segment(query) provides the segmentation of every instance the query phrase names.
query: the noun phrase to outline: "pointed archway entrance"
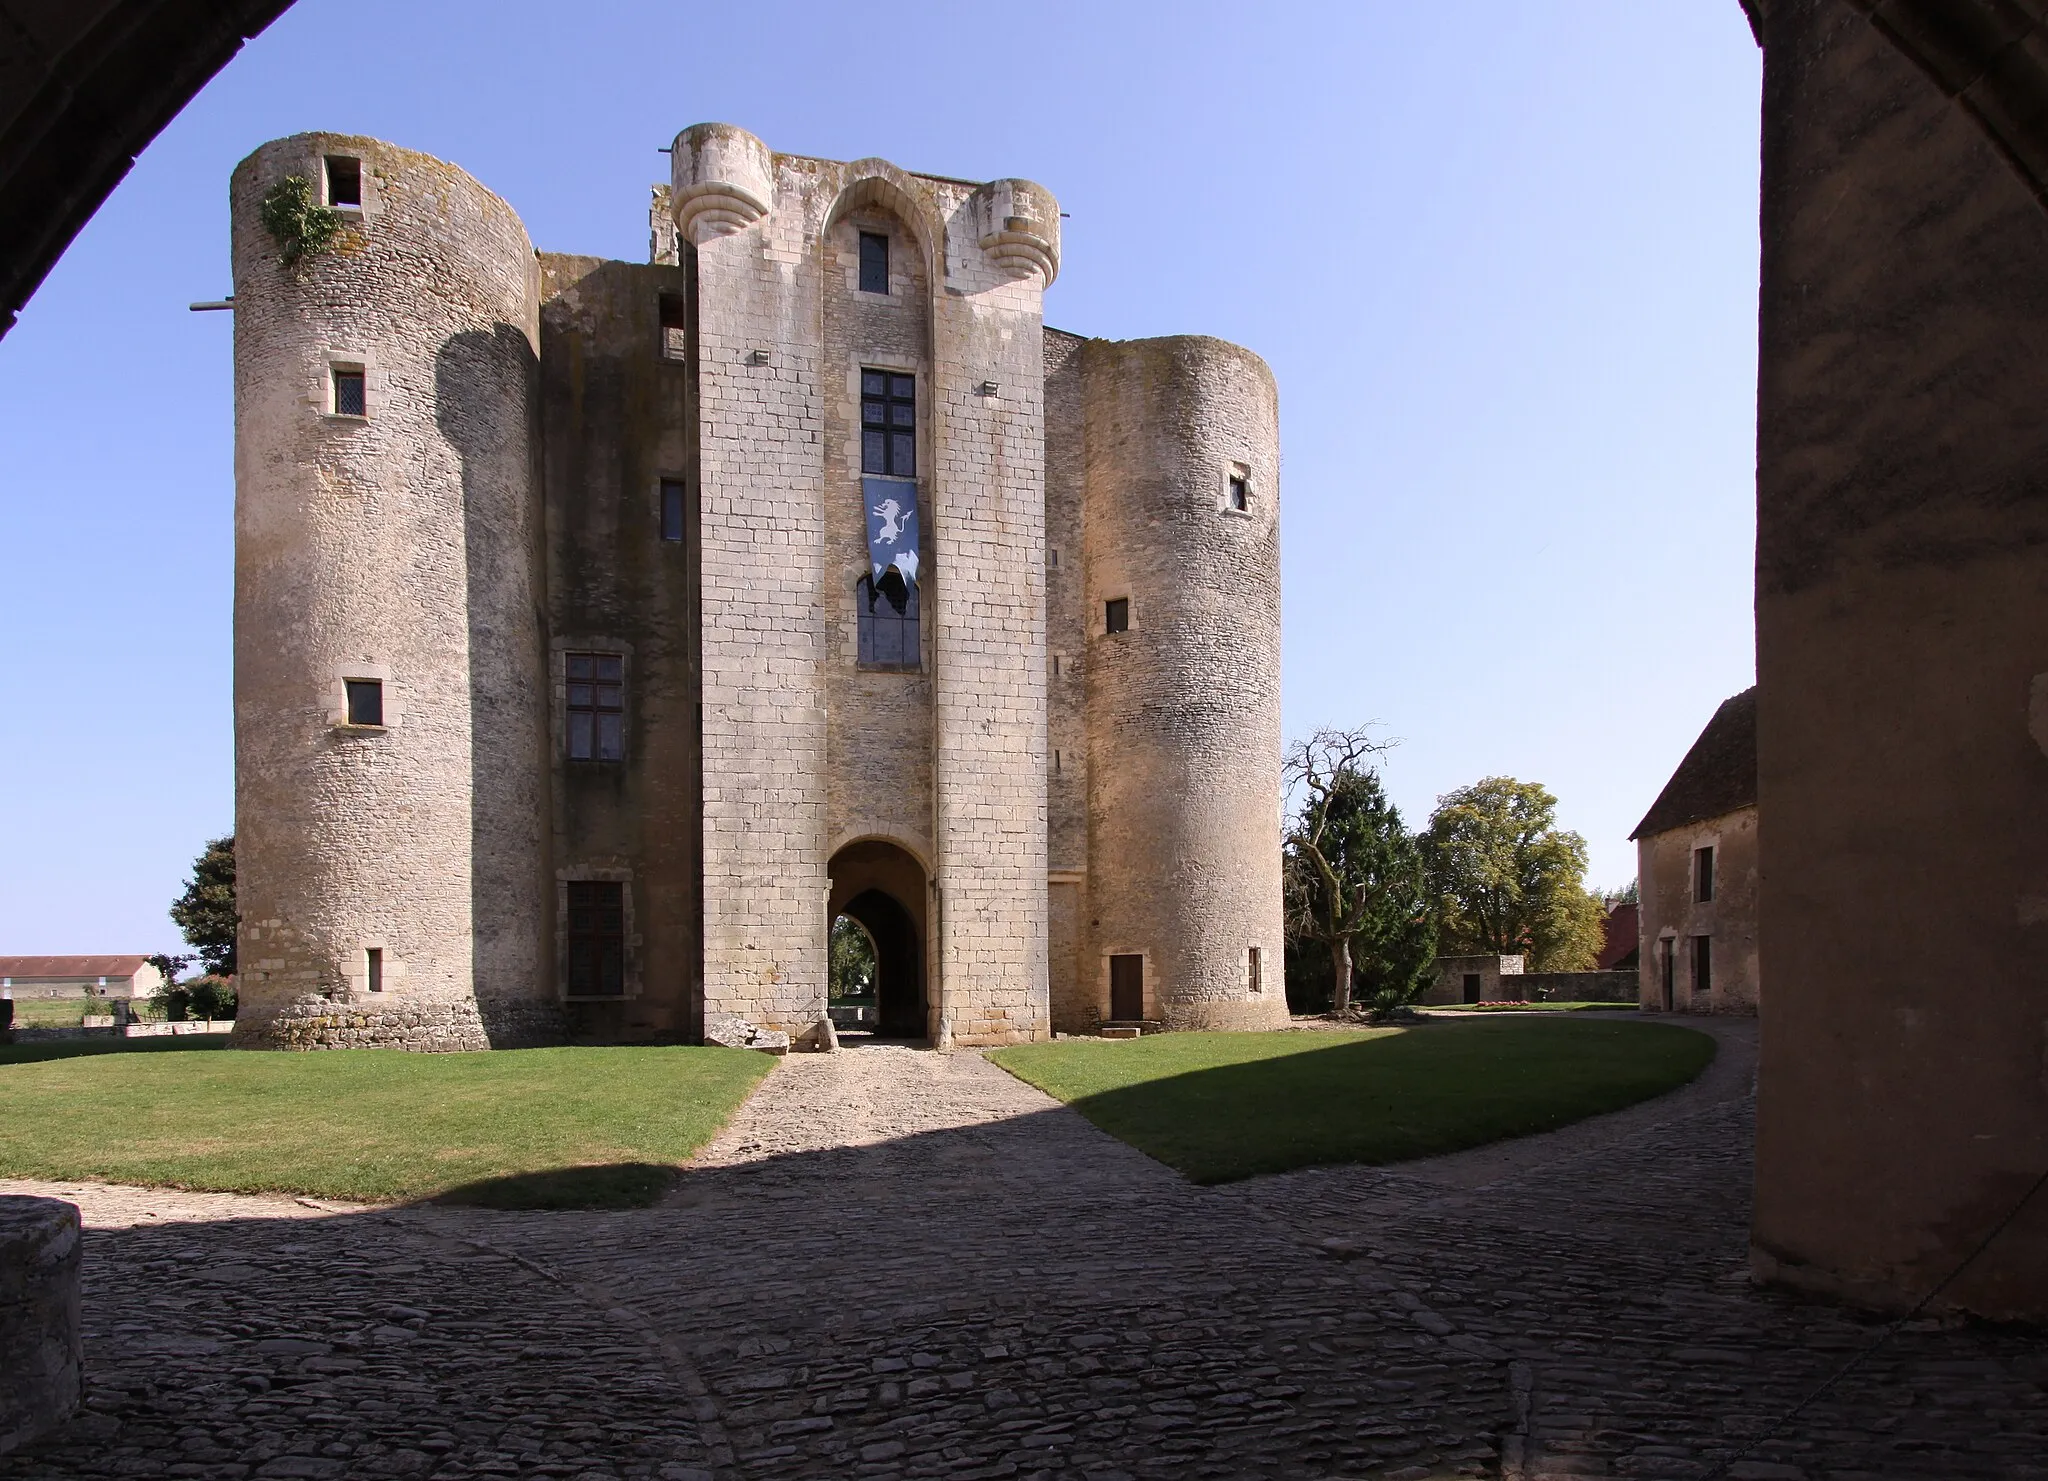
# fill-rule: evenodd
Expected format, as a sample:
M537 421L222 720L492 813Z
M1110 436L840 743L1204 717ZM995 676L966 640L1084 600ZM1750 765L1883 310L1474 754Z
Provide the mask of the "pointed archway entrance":
M885 840L865 839L844 846L827 865L831 885L827 925L843 916L858 922L873 943L875 960L876 1032L879 1037L925 1039L930 1031L925 975L926 908L926 873L916 858L900 846Z

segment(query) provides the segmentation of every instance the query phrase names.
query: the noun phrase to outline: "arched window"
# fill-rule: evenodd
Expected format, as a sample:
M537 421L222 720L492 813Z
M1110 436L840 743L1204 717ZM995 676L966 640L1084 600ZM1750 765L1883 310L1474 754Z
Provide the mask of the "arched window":
M858 665L866 669L915 671L921 667L919 600L917 586L906 582L893 566L878 581L868 574L861 577L857 586Z

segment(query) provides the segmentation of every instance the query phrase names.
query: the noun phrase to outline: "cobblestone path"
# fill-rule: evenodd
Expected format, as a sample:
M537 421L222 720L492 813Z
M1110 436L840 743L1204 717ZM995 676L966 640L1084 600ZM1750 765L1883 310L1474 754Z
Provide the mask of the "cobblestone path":
M1753 1024L1709 1024L1724 1052L1692 1088L1557 1134L1391 1170L1327 1169L1198 1190L975 1056L875 1046L786 1060L659 1209L619 1214L524 1214L436 1208L342 1211L277 1200L1 1183L75 1198L87 1212L89 1410L64 1436L0 1467L7 1477L561 1477L741 1481L778 1477L1259 1478L1696 1477L1783 1412L1879 1330L1875 1322L1751 1288L1744 1266ZM2048 1360L2037 1335L1929 1322L1910 1330L1732 1474L1742 1481L2048 1477Z

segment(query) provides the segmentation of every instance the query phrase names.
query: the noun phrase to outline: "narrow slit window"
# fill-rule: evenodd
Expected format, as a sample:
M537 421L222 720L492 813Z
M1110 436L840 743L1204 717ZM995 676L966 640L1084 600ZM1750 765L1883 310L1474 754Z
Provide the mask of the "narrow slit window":
M1241 474L1233 474L1228 481L1228 499L1230 509L1237 512L1248 512L1250 503L1250 488L1248 476Z
M905 581L897 569L891 566L879 580L864 575L857 584L857 662L862 669L913 671L921 668L921 626L918 587Z
M678 480L663 480L660 486L661 507L660 511L661 539L666 542L679 543L685 540L685 484Z
M915 379L910 375L871 369L862 370L862 472L907 478L916 476Z
M1105 604L1105 631L1109 634L1123 633L1129 631L1129 598L1116 598L1107 600Z
M889 239L884 233L860 232L859 237L859 291L886 295L889 291Z
M1262 959L1261 947L1252 946L1248 948L1247 979L1249 992L1254 995L1263 994Z
M688 335L687 302L682 296L662 294L659 305L661 336L661 354L663 358L678 361L686 359L688 354Z
M610 762L623 760L623 658L620 654L586 653L566 654L568 754L571 760Z
M624 994L624 884L612 881L568 881L567 886L567 990L570 997L616 997Z
M384 987L384 973L383 950L379 948L366 948L366 978L368 992L381 993Z
M1712 965L1711 936L1701 935L1693 937L1693 976L1692 991L1696 998L1703 998L1711 994L1712 986Z
M367 416L365 374L362 368L335 367L332 372L333 413L338 416L363 417Z
M1715 897L1715 850L1711 845L1694 850L1694 867L1695 901L1701 903L1711 902Z
M372 679L345 679L347 724L354 726L379 727L384 726L383 681Z
M331 207L360 208L362 201L361 178L361 161L357 158L342 156L328 156L325 160L328 202Z

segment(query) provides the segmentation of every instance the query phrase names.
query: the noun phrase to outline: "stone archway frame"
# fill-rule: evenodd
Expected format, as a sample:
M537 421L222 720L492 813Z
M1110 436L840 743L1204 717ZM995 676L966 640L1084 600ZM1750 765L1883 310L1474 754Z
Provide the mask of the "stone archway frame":
M895 830L871 829L854 830L836 842L826 863L830 886L826 903L826 926L842 914L851 916L867 930L878 952L878 1001L885 1027L899 1037L928 1037L932 1034L938 995L932 939L931 869L924 851ZM868 895L880 895L902 913L900 924L885 911L856 907ZM899 925L911 933L910 958L891 965L890 955L903 949ZM900 1007L905 992L913 993L918 1006L914 1023L908 1011L891 1013L892 1000ZM915 980L907 988L889 973L911 971Z

